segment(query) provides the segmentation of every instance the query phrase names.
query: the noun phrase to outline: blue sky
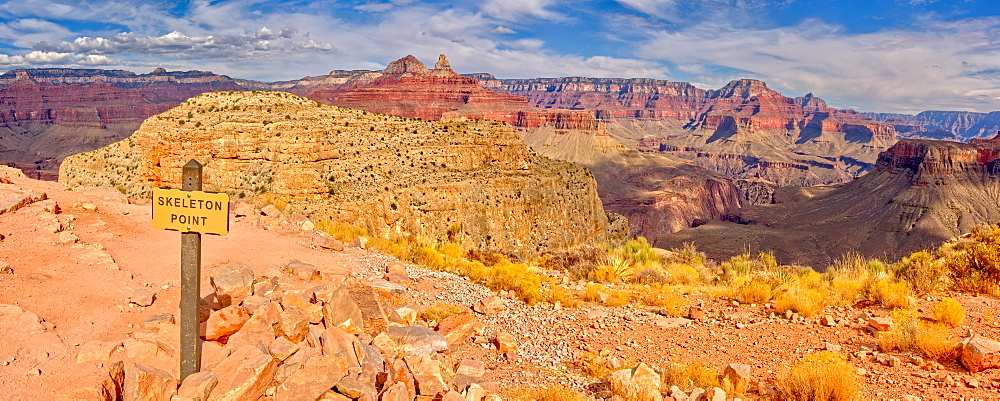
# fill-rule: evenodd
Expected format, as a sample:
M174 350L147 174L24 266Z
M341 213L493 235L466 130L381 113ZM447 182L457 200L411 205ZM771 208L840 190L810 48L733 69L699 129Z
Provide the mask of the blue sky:
M124 69L144 73L158 67L174 70L207 70L240 78L280 81L325 74L334 69L378 69L409 53L430 64L443 52L459 73L488 72L502 78L579 76L602 77L644 77L689 82L706 89L719 88L732 79L757 78L789 97L811 92L837 107L871 111L915 113L924 110L1000 111L1000 9L995 0L940 1L930 0L595 0L501 0L201 1L157 2L137 0L18 0L0 2L0 69L55 67Z

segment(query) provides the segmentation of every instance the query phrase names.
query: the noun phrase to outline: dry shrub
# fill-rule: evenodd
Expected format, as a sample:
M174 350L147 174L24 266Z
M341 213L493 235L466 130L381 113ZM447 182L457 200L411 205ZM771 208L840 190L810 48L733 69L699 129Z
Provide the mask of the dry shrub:
M824 306L824 293L817 289L804 287L802 284L796 283L783 293L776 298L775 308L778 312L783 313L789 310L796 312L806 317L812 316L823 310Z
M671 291L663 287L655 286L639 289L636 294L639 301L646 305L660 308L662 313L672 316L680 316L686 311L689 304L688 300L682 296Z
M949 250L942 249L940 253L945 264L949 270L950 277L956 289L963 291L1000 295L1000 226L994 225L984 225L976 228L969 234L967 239L956 244Z
M522 300L530 305L535 303L541 300L541 279L539 275L531 271L526 265L518 263L512 263L507 260L494 266L488 267L488 273L484 280L487 287L496 290L505 290L515 292Z
M692 265L683 263L674 263L663 266L662 270L666 277L666 281L671 284L689 285L698 283L702 281L701 276L697 268Z
M446 261L443 255L435 249L427 246L423 246L416 249L413 256L414 262L426 267L440 270L446 267Z
M957 327L963 324L965 317L965 311L962 305L954 299L945 296L941 301L934 306L932 310L935 320L953 327Z
M851 252L836 260L826 273L829 284L829 291L827 299L828 304L843 306L852 305L867 298L867 290L875 279L886 276L886 266L879 261L874 259L869 260L857 253Z
M919 294L927 293L947 287L949 283L948 274L948 268L946 264L934 258L929 252L922 251L913 253L907 257L903 258L893 266L897 276L905 280L910 283L915 291Z
M602 379L611 373L611 369L608 365L608 359L607 357L596 352L588 351L584 351L580 355L577 365L587 376L598 379Z
M855 368L849 363L844 355L827 351L821 351L807 355L791 364L789 368L779 376L777 381L778 399L787 400L824 400L835 401L859 399L861 392L861 385Z
M331 220L322 220L315 223L315 228L328 234L333 238L346 242L350 242L359 237L368 236L368 234L366 230L346 224L335 222Z
M512 390L509 396L504 398L519 401L588 401L591 399L579 391L562 385L554 386L540 389L532 388L516 388Z
M607 294L609 291L605 285L594 283L588 283L585 287L583 299L589 302L603 302L607 298Z
M916 348L926 357L931 359L940 360L953 359L957 356L959 339L952 334L951 329L947 325L930 322L920 322L921 328L918 336L916 340Z
M619 255L610 254L603 259L601 264L591 273L591 279L598 282L621 283L629 280L634 276L635 272L633 264L627 259Z
M893 282L887 279L879 279L873 283L869 289L869 299L875 302L879 303L888 308L907 308L911 307L913 303L913 299L910 295L910 289L906 282Z
M690 391L697 387L706 388L720 387L721 385L718 371L715 367L701 362L689 363L691 364L678 363L674 363L667 366L663 371L661 375L662 379L662 388L670 388L670 386L676 386L685 391Z
M746 277L741 277L733 281L730 285L736 288L732 292L732 297L741 303L746 304L763 304L772 299L774 291L772 284L767 281L764 277L756 276L752 278Z
M877 340L880 349L886 352L896 350L917 352L925 357L938 360L954 358L958 340L946 325L921 320L915 311L898 309L892 313L893 326L891 331L880 334Z
M591 246L581 246L573 249L548 254L541 265L548 270L555 270L568 272L574 279L586 279L596 267L598 262L604 255L604 251L597 247Z
M435 324L448 317L461 313L467 309L456 304L446 303L439 303L426 309L420 314L420 318L428 322L432 322Z
M561 285L552 285L548 290L547 300L553 303L557 302L566 307L574 308L580 306L580 301L572 291Z

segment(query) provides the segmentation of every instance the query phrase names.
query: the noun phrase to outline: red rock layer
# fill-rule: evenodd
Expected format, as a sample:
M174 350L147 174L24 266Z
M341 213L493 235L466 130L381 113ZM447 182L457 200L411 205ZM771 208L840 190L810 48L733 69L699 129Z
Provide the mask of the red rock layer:
M243 89L227 77L196 71L170 73L160 70L144 75L123 71L62 69L12 70L0 76L0 124L6 124L5 129L0 129L0 163L20 167L29 177L56 180L59 162L70 154L93 149L124 138L136 129L147 118L177 105L187 98L207 91Z
M429 69L411 55L393 62L375 78L370 74L356 74L350 78L346 78L337 86L317 86L306 91L305 96L333 105L426 120L448 120L485 119L499 121L521 128L534 128L548 123L560 129L597 129L600 125L590 112L540 110L530 105L523 97L498 93L484 89L476 79L457 74L451 68L446 58L442 55L434 69Z

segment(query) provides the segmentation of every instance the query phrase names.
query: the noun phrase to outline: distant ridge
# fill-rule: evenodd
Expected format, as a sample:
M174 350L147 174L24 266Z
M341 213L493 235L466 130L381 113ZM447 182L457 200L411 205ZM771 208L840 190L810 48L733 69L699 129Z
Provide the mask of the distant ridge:
M880 154L875 167L870 173L840 187L783 189L780 193L787 203L746 207L726 217L726 221L717 221L657 238L656 244L670 248L691 241L714 258L726 258L749 250L753 252L773 250L780 262L824 266L845 253L857 252L869 257L896 259L912 252L936 246L946 239L971 231L978 224L1000 222L1000 137L974 144L944 141L905 139Z

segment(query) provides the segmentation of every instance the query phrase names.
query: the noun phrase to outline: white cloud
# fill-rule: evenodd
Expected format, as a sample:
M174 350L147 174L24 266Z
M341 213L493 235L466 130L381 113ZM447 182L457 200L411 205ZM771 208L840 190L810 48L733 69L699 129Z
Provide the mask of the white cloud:
M190 59L231 58L251 58L261 56L258 52L286 52L306 50L315 51L331 51L335 48L331 44L312 40L295 40L290 38L292 30L285 29L277 33L266 27L262 27L253 32L240 35L223 35L191 36L175 31L162 36L154 37L133 33L122 33L106 38L79 37L74 40L55 43L41 42L34 46L36 50L67 53L104 54L168 54L171 58Z
M63 66L104 66L113 64L117 62L103 55L83 55L68 53L36 51L32 51L24 55L17 55L13 56L4 54L0 54L0 65L12 67Z
M365 3L367 4L359 5L353 8L356 10L370 12L383 12L391 10L395 7L392 3Z
M797 27L752 30L731 28L720 24L704 24L676 32L659 32L636 50L639 55L684 66L680 70L695 74L694 79L720 86L730 79L749 77L764 79L771 87L787 92L791 95L812 92L835 103L854 103L882 108L886 111L917 111L930 109L957 108L986 111L997 107L994 97L1000 92L1000 52L991 33L1000 30L1000 18L935 24L918 31L884 31L860 34L845 33L837 26L811 20Z
M505 26L498 26L489 32L496 34L515 34L518 32L514 30Z
M549 8L554 4L553 0L485 0L481 6L481 10L488 15L501 19L511 21L517 21L527 17L532 18L537 18L545 20L558 20L565 17Z

